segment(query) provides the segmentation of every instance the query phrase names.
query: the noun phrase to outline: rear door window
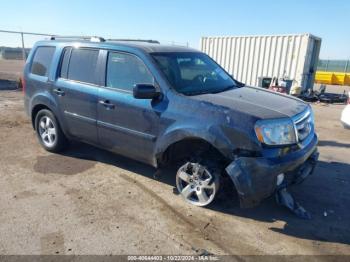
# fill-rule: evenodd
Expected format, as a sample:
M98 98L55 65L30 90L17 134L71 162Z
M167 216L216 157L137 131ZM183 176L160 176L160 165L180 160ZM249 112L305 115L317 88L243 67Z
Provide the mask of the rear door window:
M61 77L67 79L68 77L68 68L71 52L72 47L68 47L64 49L63 54L62 60L61 63L61 67L59 77Z
M55 47L38 47L35 52L31 67L31 73L36 75L43 76L47 77L49 73L51 62L52 64L53 56L55 51Z
M68 69L67 77L68 79L86 83L94 84L98 84L98 80L96 72L99 50L91 49L85 49L81 48L77 49L73 48L71 52ZM65 62L64 60L68 58L64 54L63 62L62 67Z
M109 52L107 65L106 86L108 87L122 89L128 91L132 91L135 84L154 84L154 79L153 77L144 64L139 58L133 55L123 53Z

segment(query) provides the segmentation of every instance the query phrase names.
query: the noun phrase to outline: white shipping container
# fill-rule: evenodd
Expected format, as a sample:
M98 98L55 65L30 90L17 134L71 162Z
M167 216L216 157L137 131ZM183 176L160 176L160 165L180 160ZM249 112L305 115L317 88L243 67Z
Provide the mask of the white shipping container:
M296 81L295 84L302 87L303 91L313 86L321 44L321 39L310 34L299 34L295 35L282 35L260 36L236 36L214 37L201 37L200 46L201 51L209 55L237 80L252 86L258 86L260 77L286 77Z

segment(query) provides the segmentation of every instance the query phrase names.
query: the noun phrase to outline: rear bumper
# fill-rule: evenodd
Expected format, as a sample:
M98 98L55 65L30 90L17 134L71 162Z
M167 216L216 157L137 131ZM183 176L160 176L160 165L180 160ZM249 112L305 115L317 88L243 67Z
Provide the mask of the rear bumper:
M277 175L283 173L285 174L285 178L289 184L302 182L305 178L313 173L319 154L317 150L317 146L318 140L316 134L309 144L303 148L295 152L289 154L283 157L275 158L268 158L260 157L256 158L250 157L239 157L226 168L226 171L232 180L237 190L240 200L241 207L252 207L258 205L262 200L275 192L277 185Z

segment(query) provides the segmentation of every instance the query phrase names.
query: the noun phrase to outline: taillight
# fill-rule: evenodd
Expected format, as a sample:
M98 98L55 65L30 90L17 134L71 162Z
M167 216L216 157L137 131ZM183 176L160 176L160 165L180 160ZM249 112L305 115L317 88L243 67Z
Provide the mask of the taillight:
M24 79L22 76L20 79L20 86L22 89L23 95L25 92L26 84Z

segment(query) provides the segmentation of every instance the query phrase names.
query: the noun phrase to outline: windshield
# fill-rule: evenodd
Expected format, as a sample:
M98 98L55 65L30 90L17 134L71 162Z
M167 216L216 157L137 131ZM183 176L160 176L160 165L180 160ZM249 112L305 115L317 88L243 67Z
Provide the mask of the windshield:
M155 60L167 78L170 83L176 91L185 95L193 95L211 93L217 93L238 87L238 83L220 67L208 56L202 53L196 52L175 52L173 53L153 53L152 55Z

